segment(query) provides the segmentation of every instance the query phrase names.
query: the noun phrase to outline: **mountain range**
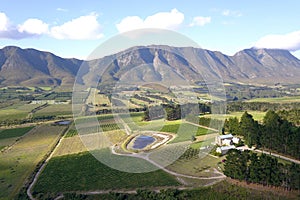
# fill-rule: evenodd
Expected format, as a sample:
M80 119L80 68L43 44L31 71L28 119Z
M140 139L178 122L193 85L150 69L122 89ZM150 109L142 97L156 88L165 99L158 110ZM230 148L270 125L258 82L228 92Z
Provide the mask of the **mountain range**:
M259 84L290 83L299 83L300 77L300 60L292 55L289 51L276 49L257 49L253 48L240 51L232 56L229 56L217 51L212 51L199 48L187 47L175 47L154 45L133 47L115 54L93 60L85 61L77 59L70 59L62 58L51 53L32 49L23 49L13 46L7 46L0 50L0 86L22 85L27 86L72 86L80 66L84 63L85 69L80 71L83 72L82 81L86 82L94 80L98 80L102 83L123 80L129 80L135 82L177 82L188 80L191 82L195 82L204 78L205 80L217 78L222 79L227 82L233 82Z

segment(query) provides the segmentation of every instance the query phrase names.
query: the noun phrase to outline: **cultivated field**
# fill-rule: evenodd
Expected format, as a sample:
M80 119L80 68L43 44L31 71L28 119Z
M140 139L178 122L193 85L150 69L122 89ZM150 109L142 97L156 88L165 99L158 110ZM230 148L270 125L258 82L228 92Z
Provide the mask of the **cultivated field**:
M54 105L50 105L40 110L38 110L35 114L34 112L34 117L51 116L57 116L72 115L72 105L70 104L52 104Z
M268 98L257 98L246 101L248 102L261 102L278 103L285 103L300 102L300 96L286 96L288 97L284 97Z
M0 153L0 199L12 199L16 196L23 185L26 181L31 175L35 169L36 165L40 162L51 149L58 140L59 136L66 127L60 126L43 125L37 127L33 129L15 144L7 149Z
M236 118L240 119L244 112L231 112L225 115L211 114L202 115L201 117L211 118L214 119L218 119L223 120L228 119L232 117L238 117ZM252 111L251 110L247 111L247 112L252 115L254 119L259 121L263 120L264 116L265 116L266 112L258 111Z
M180 185L174 177L160 170L147 173L127 173L113 169L103 164L92 156L89 152L84 152L82 153L69 155L52 158L49 162L39 178L33 190L36 196L49 193L55 196L61 192L75 191L112 190L147 188L162 186L176 186ZM150 164L148 162L141 159L138 161L141 165L145 164L145 166ZM100 153L107 154L109 150L103 149ZM133 158L131 159L135 160L138 158Z
M24 103L17 103L19 104L15 104L11 106L10 106L0 109L0 121L9 120L17 120L26 118L31 111L35 108L41 105L26 104Z

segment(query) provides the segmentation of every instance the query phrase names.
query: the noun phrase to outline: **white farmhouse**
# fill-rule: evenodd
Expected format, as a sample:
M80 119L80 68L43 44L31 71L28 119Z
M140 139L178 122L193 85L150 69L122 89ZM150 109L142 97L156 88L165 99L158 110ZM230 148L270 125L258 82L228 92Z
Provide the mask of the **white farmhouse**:
M216 150L216 152L222 154L223 155L227 153L230 149L235 149L235 146L233 145L229 145L231 146L226 146L218 147Z

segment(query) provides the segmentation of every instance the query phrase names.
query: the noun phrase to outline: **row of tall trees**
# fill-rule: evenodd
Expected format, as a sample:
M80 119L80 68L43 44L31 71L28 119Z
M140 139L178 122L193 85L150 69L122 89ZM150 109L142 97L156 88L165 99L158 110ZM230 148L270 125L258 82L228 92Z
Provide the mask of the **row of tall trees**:
M143 120L148 121L152 120L153 119L161 118L165 117L168 120L175 120L183 118L186 118L187 116L192 117L199 119L198 117L199 113L211 112L210 106L200 103L196 104L192 103L188 103L183 105L177 104L164 104L152 106L145 108L146 110L145 109Z
M278 159L265 154L258 155L258 154L248 151L241 151L234 149L228 152L224 166L224 174L227 176L235 179L242 180L253 183L257 183L270 186L279 186L283 187L287 189L300 189L300 165L294 164L283 164L278 162Z
M285 119L281 118L278 114L273 111L268 111L265 116L261 125L255 120L254 120L252 115L246 112L242 116L240 121L236 118L230 118L229 120L225 120L224 130L233 134L240 135L244 137L245 143L250 147L254 145L258 148L262 147L271 150L300 159L300 127L295 126L294 124Z

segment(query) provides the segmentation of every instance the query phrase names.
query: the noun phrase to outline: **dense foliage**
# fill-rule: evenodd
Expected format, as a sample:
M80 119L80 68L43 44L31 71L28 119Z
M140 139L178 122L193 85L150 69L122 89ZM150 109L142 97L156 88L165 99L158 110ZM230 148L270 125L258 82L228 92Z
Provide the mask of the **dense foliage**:
M175 120L188 117L191 118L191 115L192 116L198 119L198 114L201 113L210 113L211 109L209 105L201 103L196 104L192 103L189 103L181 105L177 104L171 104L164 104L153 106L146 108L146 110L143 119L146 121L150 121L148 120L155 119L164 117L168 120Z
M296 109L300 107L300 103L299 102L283 103L279 103L261 102L245 102L239 101L237 102L231 102L227 104L227 111L232 112L238 112L247 110L262 111L264 112L268 110L287 110Z
M242 180L253 183L257 183L270 186L279 186L284 187L287 189L300 189L300 165L294 164L285 164L279 163L277 158L272 157L265 154L258 155L258 154L248 151L241 152L241 151L234 149L230 150L226 157L226 160L224 166L224 173L225 175L235 179Z
M224 127L225 131L235 134L243 136L246 144L250 146L254 145L258 148L262 147L268 149L294 157L300 160L300 145L299 147L300 139L300 128L294 125L285 119L281 118L278 114L273 111L268 111L264 117L263 124L259 124L258 122L253 119L252 115L246 112L242 115L240 123L237 118L230 118L229 120L225 120L225 124Z

